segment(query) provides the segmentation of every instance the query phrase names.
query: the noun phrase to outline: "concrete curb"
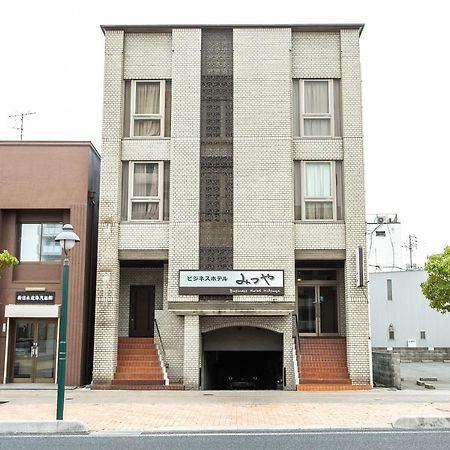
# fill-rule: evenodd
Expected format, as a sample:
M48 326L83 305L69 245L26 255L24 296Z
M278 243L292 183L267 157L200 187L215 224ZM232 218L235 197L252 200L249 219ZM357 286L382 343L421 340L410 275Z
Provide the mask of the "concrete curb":
M450 417L434 417L430 416L428 417L401 417L395 420L393 424L393 428L406 429L450 429Z
M0 434L69 434L88 434L88 429L85 423L77 420L47 421L39 421L0 421Z

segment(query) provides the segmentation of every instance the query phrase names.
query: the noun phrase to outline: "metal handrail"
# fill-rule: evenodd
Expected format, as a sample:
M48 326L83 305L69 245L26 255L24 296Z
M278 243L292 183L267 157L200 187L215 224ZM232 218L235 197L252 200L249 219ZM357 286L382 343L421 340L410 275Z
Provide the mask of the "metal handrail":
M295 318L295 324L296 332L293 337L295 338L296 348L298 356L300 357L300 353L299 338L299 333L298 318L296 313L292 313Z
M162 339L158 324L156 318L154 318L154 322L158 337L158 339L160 344L163 360L165 364L166 361L166 355Z

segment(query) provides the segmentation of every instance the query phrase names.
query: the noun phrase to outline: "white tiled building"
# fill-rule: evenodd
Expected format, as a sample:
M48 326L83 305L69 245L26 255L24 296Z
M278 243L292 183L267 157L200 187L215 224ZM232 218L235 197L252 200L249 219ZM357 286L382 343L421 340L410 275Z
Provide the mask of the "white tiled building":
M265 388L295 389L296 385L328 384L367 387L370 383L368 302L365 281L366 224L365 220L359 41L362 25L211 26L103 26L106 40L101 188L93 385L99 388L158 384L159 375L143 362L147 349L155 342L165 384L181 383L188 389ZM217 291L215 281L223 270L230 280L256 276L246 270L259 273L252 283L270 283L271 277L282 272L282 289L266 292ZM307 367L310 348L317 355L329 349L344 360L334 379L326 376L334 367ZM186 293L178 281L184 276L199 280ZM202 270L197 275L184 271Z

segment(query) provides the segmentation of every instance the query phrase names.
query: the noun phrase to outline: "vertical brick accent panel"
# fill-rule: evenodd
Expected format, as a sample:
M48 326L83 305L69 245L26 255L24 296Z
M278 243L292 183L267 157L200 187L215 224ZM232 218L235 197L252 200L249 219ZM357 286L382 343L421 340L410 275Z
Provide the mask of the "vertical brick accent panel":
M199 385L200 352L201 351L200 336L200 320L199 316L184 316L184 382L186 389L198 389Z
M348 365L351 381L355 384L370 384L369 328L368 311L367 288L356 288L356 250L358 246L363 247L365 256L366 242L364 174L363 158L362 129L361 85L359 54L359 35L357 30L341 30L341 52L343 127L343 138L344 160L343 164L345 191L344 197L345 207L346 235L346 255L345 276L346 298L346 326ZM367 276L367 269L365 264L365 276Z
M198 301L198 296L178 296L178 269L198 269L199 239L199 187L200 153L200 97L201 79L200 75L201 61L201 29L174 29L172 35L173 54L172 61L172 127L171 150L171 177L170 182L171 192L169 238L169 255L168 296L171 301Z
M122 106L123 60L123 31L106 31L105 37L104 109L103 124L101 174L99 214L98 255L97 280L96 311L94 346L93 380L95 384L111 383L115 370L117 353L119 290L118 233L118 228L120 213L120 161L122 126L121 114Z
M250 269L283 269L285 278L285 297L274 297L276 301L295 301L294 261L292 148L291 129L291 32L289 28L234 29L234 239L234 267ZM261 297L243 296L234 296L234 301L261 301Z
M80 239L80 244L76 245L70 254L69 292L68 305L67 346L66 384L75 386L80 385L82 379L85 362L85 344L84 340L86 336L86 314L84 298L84 293L80 296L79 287L85 285L86 272L85 268L87 239L86 232L86 226L87 204L73 204L70 209L70 222L73 226Z

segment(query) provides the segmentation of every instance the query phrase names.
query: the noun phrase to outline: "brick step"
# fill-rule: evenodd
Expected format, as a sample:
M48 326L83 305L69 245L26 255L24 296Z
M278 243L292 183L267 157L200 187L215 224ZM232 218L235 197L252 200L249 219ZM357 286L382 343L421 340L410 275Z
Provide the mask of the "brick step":
M315 378L311 378L301 377L298 384L351 384L351 380L346 377L333 377Z
M180 384L164 385L144 385L140 384L134 385L129 385L123 384L125 385L112 385L106 389L117 390L183 390L185 389L184 385Z
M126 350L119 350L118 353L118 357L122 356L123 357L137 357L142 356L140 357L157 358L158 354L155 349L128 349Z
M152 337L118 337L118 341L119 343L126 342L138 343L143 342L154 342L154 338Z
M140 369L138 370L126 370L116 371L114 378L115 380L127 378L128 377L134 379L163 379L163 375L160 369L158 370L146 370Z
M309 370L313 371L317 370L323 372L332 372L336 370L342 370L347 371L347 365L345 364L330 364L332 365L326 364L303 364L303 363L298 366L303 370Z
M159 359L155 358L147 359L149 358L136 359L138 358L118 358L117 365L120 366L147 366L145 365L152 366L160 366L160 362Z
M155 367L161 367L160 364L159 360L155 359L153 360L139 360L129 359L131 360L118 359L117 367L147 367L151 368Z
M361 385L343 384L339 383L331 384L327 384L300 384L296 386L296 391L328 391L351 390L369 390L373 388L369 385Z
M313 369L313 370L306 369L302 367L300 370L300 372L302 376L307 376L305 375L310 374L312 376L317 376L321 375L330 376L334 376L332 377L339 375L339 376L343 375L348 376L348 371L345 367L345 369L335 370L329 371L331 370L317 370Z
M123 349L119 349L118 352L118 356L151 356L155 357L159 356L157 350L153 347L154 348L144 349L137 348Z
M142 378L127 377L129 378L116 379L112 380L111 385L140 385L138 384L145 385L164 385L164 381L161 377L161 379L146 378Z
M321 366L325 367L342 366L346 366L347 364L347 360L343 358L337 359L323 359L319 361L318 361L314 359L310 359L300 358L301 364L305 364L309 366Z
M332 362L333 361L346 361L347 359L347 355L325 355L321 353L316 353L312 355L306 353L302 353L300 356L300 360L303 361L309 361L313 362L328 361Z
M125 369L120 370L120 369L116 371L114 379L122 379L128 377L135 378L139 378L146 379L144 378L154 379L152 378L158 379L162 379L163 377L162 373L160 369L147 370L140 368L136 370L129 370Z
M155 345L153 344L132 344L126 343L128 344L119 344L118 349L118 351L125 350L132 350L136 349L149 350L155 349Z

